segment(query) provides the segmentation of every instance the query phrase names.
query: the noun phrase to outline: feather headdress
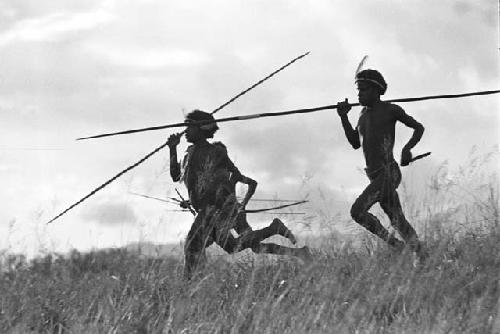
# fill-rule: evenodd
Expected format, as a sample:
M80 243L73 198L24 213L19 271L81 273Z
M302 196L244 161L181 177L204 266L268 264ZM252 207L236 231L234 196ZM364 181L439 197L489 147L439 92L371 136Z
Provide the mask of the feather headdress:
M355 74L355 79L356 79L358 74L363 68L368 58L368 55L365 55L360 62L356 69Z

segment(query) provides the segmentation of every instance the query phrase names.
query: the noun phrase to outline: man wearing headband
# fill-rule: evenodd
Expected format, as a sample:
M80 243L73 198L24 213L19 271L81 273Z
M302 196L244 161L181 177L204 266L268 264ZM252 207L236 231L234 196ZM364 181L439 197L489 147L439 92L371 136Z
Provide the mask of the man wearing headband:
M228 156L226 146L219 142L209 143L207 139L212 138L218 127L212 115L199 110L195 110L187 115L186 122L190 123L185 130L185 138L191 145L187 149L186 154L180 165L177 160L177 152L176 148L180 141L181 134L172 134L167 141L170 149L170 173L173 181L183 181L188 191L190 203L196 212L195 220L188 234L184 248L185 256L185 267L184 274L185 278L190 279L197 265L204 260L205 248L215 242L227 252L232 253L248 248L258 253L269 253L302 256L310 255L307 247L299 248L290 248L274 244L260 243L272 235L280 234L295 243L295 238L289 229L277 217L268 227L253 231L246 220L243 210L255 191L257 182L241 174ZM242 203L237 203L235 185L239 182L249 185ZM231 230L235 230L240 236L235 237L231 234Z
M425 259L425 253L414 229L405 218L398 195L396 190L401 181L401 173L398 165L393 156L393 150L395 138L395 126L398 121L413 129L412 136L401 152L401 166L407 166L411 161L412 157L411 150L420 140L424 131L424 127L397 105L381 101L380 96L384 94L387 88L386 82L381 74L375 70L367 69L357 73L355 80L357 86L359 102L363 107L356 128L353 128L348 118L348 113L351 108L346 100L338 103L337 112L340 118L347 139L354 149L362 147L366 164L365 170L370 183L352 205L351 216L356 222L394 247L400 249L407 245L413 250L419 260ZM369 210L377 201L389 218L392 226L396 229L403 239L404 243L389 233Z

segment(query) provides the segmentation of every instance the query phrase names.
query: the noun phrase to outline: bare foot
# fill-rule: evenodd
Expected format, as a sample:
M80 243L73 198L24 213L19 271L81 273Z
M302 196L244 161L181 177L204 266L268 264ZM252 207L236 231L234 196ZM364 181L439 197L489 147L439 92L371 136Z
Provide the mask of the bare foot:
M398 252L403 252L406 246L406 244L400 240L392 236L391 236L387 242L392 248Z
M414 251L414 256L415 260L414 262L414 266L423 266L430 255L429 256L428 250L421 244L423 243L418 243L418 245Z
M308 262L312 261L314 257L313 254L308 246L304 246L300 248L297 248L298 253L299 251L298 257L307 262Z
M292 232L288 229L280 219L276 218L272 221L271 225L272 229L278 234L290 240L294 245L298 242Z

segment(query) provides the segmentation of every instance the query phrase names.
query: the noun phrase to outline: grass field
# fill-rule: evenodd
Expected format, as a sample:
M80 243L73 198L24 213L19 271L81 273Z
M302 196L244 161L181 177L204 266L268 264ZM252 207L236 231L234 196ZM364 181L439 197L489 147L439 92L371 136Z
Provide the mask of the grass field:
M12 261L6 264L0 279L1 304L0 329L1 333L57 333L61 332L80 333L500 333L500 230L493 229L485 233L470 233L456 240L450 239L428 241L432 256L424 266L414 268L412 254L394 254L383 246L367 243L361 249L348 246L326 249L311 264L292 259L261 257L256 260L249 254L234 261L221 257L212 258L208 265L192 283L181 280L182 262L177 258L145 258L133 252L118 249L81 254L75 251L68 257L47 256L25 263Z
M182 261L179 256L169 255L153 257L130 249L115 249L81 253L74 251L68 255L48 255L29 261L10 254L2 264L0 276L0 333L323 333L500 333L500 236L498 178L486 178L484 183L478 183L479 176L473 173L459 176L462 183L458 185L440 178L433 195L435 200L423 205L429 212L420 223L421 236L430 251L429 261L419 266L413 266L413 255L409 253L395 253L366 234L360 235L356 243L340 242L337 235L324 235L321 240L310 240L309 244L317 249L317 259L306 263L298 259L260 255L255 256L248 252L237 256L210 255L208 265L190 282L182 281ZM407 213L423 212L420 204L406 205ZM467 206L454 200L449 193L466 199ZM476 187L464 184L469 179ZM480 225L474 219L480 217ZM457 222L457 217L466 218Z

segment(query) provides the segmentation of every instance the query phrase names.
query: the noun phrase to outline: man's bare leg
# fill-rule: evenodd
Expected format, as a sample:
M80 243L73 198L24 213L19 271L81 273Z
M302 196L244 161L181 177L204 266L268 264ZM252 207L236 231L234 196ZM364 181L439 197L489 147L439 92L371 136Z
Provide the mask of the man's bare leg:
M293 234L280 219L275 218L270 225L262 229L256 230L252 230L247 221L245 213L239 213L233 218L231 218L231 210L226 211L221 211L221 214L216 217L222 221L226 220L226 223L216 224L220 226L233 226L234 230L240 235L236 238L232 236L228 229L221 229L217 231L216 243L220 245L226 252L233 253L241 251L250 247L255 253L270 253L280 255L286 255L299 256L304 258L310 256L310 251L308 247L296 248L292 248L270 243L260 243L264 240L275 235L279 235L288 238L294 245L297 241Z
M211 228L205 224L205 220L210 218L207 215L204 209L197 214L188 234L184 247L184 257L185 261L184 266L184 279L190 280L193 274L199 266L206 263L206 249L213 241L211 237Z
M387 230L374 215L368 212L361 213L357 213L356 215L353 215L353 219L359 224L373 234L377 236L383 240L389 245L394 248L398 250L402 250L405 246L404 242L403 242L392 235Z
M276 217L269 226L259 230L253 230L249 229L243 232L237 239L240 245L241 249L251 248L256 245L260 243L264 240L272 236L276 235L280 235L285 237L289 239L292 243L296 244L296 238L288 228Z
M272 243L260 243L252 246L252 251L256 253L267 254L284 255L293 256L301 258L305 260L312 260L313 256L308 246L304 246L299 248L293 248L280 245Z
M405 217L396 189L387 189L384 196L380 199L380 205L389 218L392 226L396 229L405 242L416 255L419 259L419 261L424 261L428 256L427 251L423 248L415 230Z
M298 242L293 234L279 218L274 218L270 226L275 232L276 230L276 234L280 235L288 239L293 243L291 244L295 244Z
M383 176L379 176L369 184L358 198L356 199L351 208L351 215L354 220L369 231L388 243L391 246L396 249L401 250L404 248L404 243L390 234L384 226L380 222L377 217L372 214L368 211L375 203L381 201L382 189L385 181Z
M297 242L296 238L293 234L279 218L275 218L269 226L263 229L254 231L250 226L247 221L245 213L239 213L236 219L234 230L240 235L245 237L241 240L243 243L244 239L249 239L248 235L252 232L257 233L252 237L257 239L261 239L259 242L265 239L274 235L280 235L290 240L294 244L298 243Z

